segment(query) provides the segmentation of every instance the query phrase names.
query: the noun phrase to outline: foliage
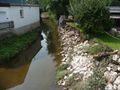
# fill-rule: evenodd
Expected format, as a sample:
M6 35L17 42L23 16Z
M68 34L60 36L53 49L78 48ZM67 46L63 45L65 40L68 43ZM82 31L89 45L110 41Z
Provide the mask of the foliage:
M67 25L71 26L71 27L76 29L80 31L81 32L83 32L83 30L81 29L79 24L74 22L67 22Z
M67 70L63 70L61 71L57 71L57 73L56 78L58 82L60 80L68 73Z
M8 60L16 55L27 48L37 37L38 36L37 32L33 32L35 31L31 32L30 32L20 36L16 36L9 38L3 39L5 40L0 41L0 60Z
M50 5L50 9L52 13L53 12L56 16L58 20L60 16L61 15L68 15L68 13L67 8L69 4L69 0L53 0Z
M93 37L96 37L96 41L99 42L103 43L105 45L109 46L110 48L120 50L120 39L112 36L113 35L111 35L107 33L102 33L100 34L95 35L94 33Z
M60 65L57 69L57 70L62 71L62 70L66 70L69 65L67 64L62 64L64 65Z
M37 4L38 4L44 9L49 11L49 10L56 15L57 19L58 19L60 15L68 15L68 13L67 8L69 4L69 0L28 0L28 3Z
M49 7L49 5L52 0L28 0L27 3L33 4L37 4L41 6L42 8L46 8L48 5Z
M58 80L62 79L68 72L66 71L68 70L66 70L69 65L68 64L64 64L59 66L58 65L56 78Z
M70 0L70 6L69 10L70 14L72 14L74 17L75 21L81 25L81 26L85 31L86 32L99 32L97 31L101 32L101 30L110 30L111 26L110 28L111 24L111 20L109 18L109 12L107 8L105 7L108 6L109 6L111 2L111 0Z

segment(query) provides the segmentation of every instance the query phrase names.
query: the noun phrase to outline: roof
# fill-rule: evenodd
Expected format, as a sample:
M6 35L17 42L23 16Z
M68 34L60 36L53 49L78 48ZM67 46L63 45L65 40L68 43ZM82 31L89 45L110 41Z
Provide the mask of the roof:
M9 7L14 6L18 6L31 7L39 7L39 5L31 4L16 4L4 3L0 3L0 7Z
M12 3L17 4L25 4L26 2L26 0L0 0L0 3L11 3L14 4Z

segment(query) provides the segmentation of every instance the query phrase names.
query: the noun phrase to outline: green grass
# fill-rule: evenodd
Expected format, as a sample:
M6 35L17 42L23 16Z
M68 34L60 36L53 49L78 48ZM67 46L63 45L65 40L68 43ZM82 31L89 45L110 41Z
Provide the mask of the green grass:
M94 35L96 39L96 41L104 44L112 48L112 49L116 49L120 50L120 39L112 36L113 35L111 35L107 33L101 33L103 34L95 35Z
M36 39L38 35L38 33L34 31L30 32L29 32L20 36L16 36L9 38L3 39L5 40L0 41L0 60L8 60L18 54L22 51L26 49L35 39L36 41Z
M64 77L68 72L67 70L66 70L69 65L68 64L64 64L57 67L56 77L57 81L58 81Z
M114 49L120 50L120 38L115 37L105 32L103 33L102 33L91 35L92 38L96 38L95 39L98 43L102 43L102 44L106 45L111 48ZM80 32L84 32L83 31L77 23L70 22L72 23L67 23L68 25L80 31Z

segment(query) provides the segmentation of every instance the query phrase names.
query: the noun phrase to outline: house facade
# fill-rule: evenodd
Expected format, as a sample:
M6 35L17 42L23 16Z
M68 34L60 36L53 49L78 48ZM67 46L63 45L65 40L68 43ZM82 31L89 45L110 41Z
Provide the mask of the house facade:
M40 11L39 6L35 5L25 4L25 0L0 0L0 30L1 34L3 32L14 32L12 33L19 34L24 33L37 27L40 26L40 13L39 13Z

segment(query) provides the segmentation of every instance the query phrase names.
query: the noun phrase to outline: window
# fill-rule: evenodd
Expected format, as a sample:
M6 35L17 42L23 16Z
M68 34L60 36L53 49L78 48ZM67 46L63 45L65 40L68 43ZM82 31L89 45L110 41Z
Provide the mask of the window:
M23 18L24 18L24 12L22 8L20 11L20 17Z

